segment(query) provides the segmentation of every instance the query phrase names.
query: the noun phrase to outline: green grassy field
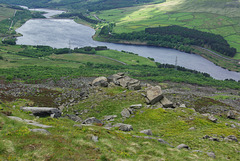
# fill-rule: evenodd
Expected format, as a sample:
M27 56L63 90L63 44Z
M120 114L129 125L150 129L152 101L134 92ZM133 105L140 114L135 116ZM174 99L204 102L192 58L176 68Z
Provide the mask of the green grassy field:
M113 50L109 50L105 51L99 51L98 50L97 55L99 55L111 58L116 59L123 62L127 64L136 65L141 65L156 66L155 62L152 61L146 58L138 56L138 55L131 54L117 51Z
M240 20L240 12L238 8L231 7L230 4L225 1L222 1L218 3L214 3L214 1L185 1L169 0L166 2L161 4L151 5L147 5L139 7L134 7L117 9L102 11L95 13L100 18L110 22L115 22L116 26L113 31L117 33L130 32L143 30L147 27L152 27L173 25L177 25L185 27L192 28L203 31L222 35L229 43L233 47L237 48L238 54L234 57L239 60L240 52L240 26L239 28Z
M15 11L13 10L15 9L12 9L4 7L4 5L2 6L0 6L0 21L4 20L5 19L9 18L13 16Z

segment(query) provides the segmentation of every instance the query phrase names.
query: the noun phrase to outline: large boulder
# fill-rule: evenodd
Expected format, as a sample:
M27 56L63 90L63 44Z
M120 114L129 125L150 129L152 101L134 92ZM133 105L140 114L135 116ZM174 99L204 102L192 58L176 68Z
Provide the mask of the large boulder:
M99 120L94 117L89 117L91 118L87 118L84 122L83 120L82 124L103 124L102 121Z
M61 117L61 112L60 110L56 108L42 107L22 107L21 110L28 112L32 112L34 116L44 117L51 116L55 118Z
M92 85L95 86L108 87L108 81L106 77L100 77L96 78L94 81L93 79Z
M160 103L164 106L162 107L169 108L173 107L173 103L170 101L165 97L163 97L160 102L162 102Z
M162 91L160 86L152 86L148 88L147 87L146 94L146 101L148 104L152 104L152 105L158 102L163 98Z

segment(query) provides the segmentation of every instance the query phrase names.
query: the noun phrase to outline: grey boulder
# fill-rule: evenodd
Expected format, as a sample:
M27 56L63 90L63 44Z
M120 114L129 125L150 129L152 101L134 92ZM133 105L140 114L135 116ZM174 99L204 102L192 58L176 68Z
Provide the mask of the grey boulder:
M93 79L92 85L94 86L107 87L108 87L108 81L106 77L100 77L96 78L94 81Z
M145 130L143 130L139 132L147 135L153 135L151 130L149 129Z
M28 112L32 112L34 116L45 117L50 116L56 118L61 117L61 112L60 110L56 108L42 107L22 107L21 110Z

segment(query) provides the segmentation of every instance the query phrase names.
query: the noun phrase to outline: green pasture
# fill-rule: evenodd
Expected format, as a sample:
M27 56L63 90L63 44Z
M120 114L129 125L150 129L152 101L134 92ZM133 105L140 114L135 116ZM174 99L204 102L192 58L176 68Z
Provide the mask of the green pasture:
M74 54L69 54L53 55L49 56L50 58L60 60L58 59L64 60L77 61L83 63L92 62L90 63L101 64L118 65L122 65L122 64L116 61L102 57L98 55L90 55L86 54L72 53ZM106 52L108 51L103 51Z
M115 59L123 62L130 65L141 65L156 66L155 62L152 61L146 58L138 56L138 55L131 54L117 51L113 50L107 50L105 51L97 51L97 55L99 55Z
M0 21L1 21L8 18L12 17L15 11L13 10L15 9L12 9L0 6Z
M113 32L118 33L128 32L139 31L143 30L148 27L155 27L160 26L177 25L200 30L205 32L209 32L223 36L228 41L231 46L237 48L237 51L240 52L240 48L238 44L240 44L240 20L239 16L240 14L240 10L236 8L232 8L226 7L227 1L222 1L216 4L212 1L202 1L200 2L191 0L191 2L187 1L167 0L167 2L161 4L151 5L145 5L136 7L132 7L102 11L95 13L98 17L107 21L116 23L116 27L114 28ZM235 57L237 60L239 57L239 53Z

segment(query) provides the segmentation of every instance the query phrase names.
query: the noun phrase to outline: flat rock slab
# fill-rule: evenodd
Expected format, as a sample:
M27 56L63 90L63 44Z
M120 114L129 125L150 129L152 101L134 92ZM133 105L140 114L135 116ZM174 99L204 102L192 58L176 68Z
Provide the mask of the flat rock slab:
M41 107L22 107L21 110L28 112L32 112L33 114L33 115L41 117L45 117L50 116L57 118L61 116L61 111L57 108Z
M18 117L13 116L9 116L7 117L13 120L15 120L21 122L28 123L26 124L31 125L43 128L50 128L54 126L44 125L39 123L32 120L23 119Z

